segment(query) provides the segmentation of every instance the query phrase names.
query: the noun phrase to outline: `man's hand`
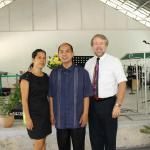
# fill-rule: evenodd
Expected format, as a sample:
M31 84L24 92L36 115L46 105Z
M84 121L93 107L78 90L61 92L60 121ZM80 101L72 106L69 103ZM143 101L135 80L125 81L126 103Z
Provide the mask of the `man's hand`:
M81 126L81 127L85 127L88 121L88 114L82 114L81 119L80 117L80 122L79 122Z
M115 105L112 112L112 118L118 118L120 115L120 107Z

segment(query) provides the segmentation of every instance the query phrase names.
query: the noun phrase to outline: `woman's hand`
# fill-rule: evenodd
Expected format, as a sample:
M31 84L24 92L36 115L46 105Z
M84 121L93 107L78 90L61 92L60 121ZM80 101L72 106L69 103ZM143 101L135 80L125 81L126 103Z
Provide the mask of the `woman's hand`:
M28 130L32 130L34 126L33 125L32 119L30 117L26 117L25 121L26 119L26 126Z
M51 113L50 118L51 125L55 125L55 118L53 113L52 115Z

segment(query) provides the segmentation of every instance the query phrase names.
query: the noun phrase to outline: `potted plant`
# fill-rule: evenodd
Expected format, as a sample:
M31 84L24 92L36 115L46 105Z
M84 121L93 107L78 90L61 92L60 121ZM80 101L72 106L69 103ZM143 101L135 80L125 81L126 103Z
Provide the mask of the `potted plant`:
M14 113L13 115L12 110L20 104L20 91L19 84L16 84L14 90L13 88L9 96L7 97L2 97L1 95L0 100L0 126L3 127L7 128L12 126L14 121Z

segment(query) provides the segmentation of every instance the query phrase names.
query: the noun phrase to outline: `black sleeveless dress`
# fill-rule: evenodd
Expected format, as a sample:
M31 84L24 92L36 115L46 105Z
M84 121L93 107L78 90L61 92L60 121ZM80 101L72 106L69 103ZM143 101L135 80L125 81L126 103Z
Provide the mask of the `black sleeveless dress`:
M32 119L34 128L31 130L29 130L27 129L29 137L32 139L39 139L44 138L49 134L51 133L50 115L50 114L48 98L48 93L49 81L47 74L44 73L44 76L40 77L39 77L35 75L30 72L26 72L20 77L20 81L23 79L27 80L29 83L29 90L28 101L29 111L31 118Z

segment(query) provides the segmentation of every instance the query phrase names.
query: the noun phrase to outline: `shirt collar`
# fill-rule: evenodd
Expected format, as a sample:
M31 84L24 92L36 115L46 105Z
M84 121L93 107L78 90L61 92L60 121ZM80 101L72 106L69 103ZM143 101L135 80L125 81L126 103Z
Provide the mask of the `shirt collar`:
M105 59L105 57L109 54L105 53L104 54L104 55L100 57L100 61L104 59ZM97 60L97 56L94 56L94 59Z
M65 70L73 71L75 66L73 63L69 68L65 68L62 64L62 68L65 72Z

